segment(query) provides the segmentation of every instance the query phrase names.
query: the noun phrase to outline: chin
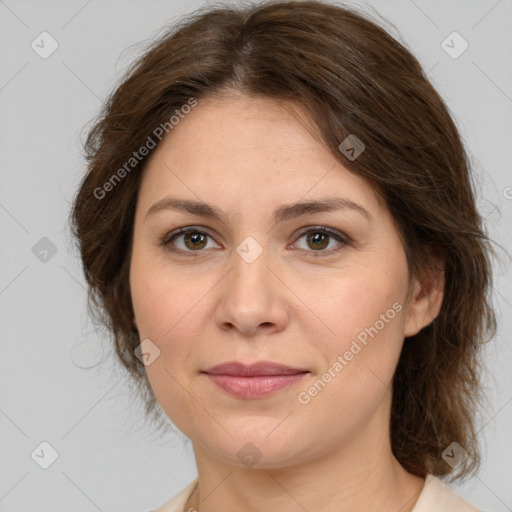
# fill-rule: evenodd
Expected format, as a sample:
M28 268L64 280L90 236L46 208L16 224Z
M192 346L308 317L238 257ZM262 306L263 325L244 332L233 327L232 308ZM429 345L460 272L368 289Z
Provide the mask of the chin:
M303 460L305 453L309 444L299 432L294 432L282 425L278 426L281 420L276 420L272 418L245 418L243 424L237 426L233 423L229 426L224 423L228 431L233 433L233 437L226 435L212 439L202 439L200 443L216 456L224 460L229 464L240 468L255 469L267 469L288 467ZM315 440L311 439L311 447L315 445Z

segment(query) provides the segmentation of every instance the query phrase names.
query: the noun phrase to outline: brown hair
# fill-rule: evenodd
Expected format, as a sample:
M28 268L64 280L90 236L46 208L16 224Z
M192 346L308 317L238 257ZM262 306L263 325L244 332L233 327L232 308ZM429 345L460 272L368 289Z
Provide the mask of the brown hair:
M394 379L391 418L391 446L396 457L406 470L419 476L452 474L452 478L462 477L478 467L479 458L474 415L481 398L479 383L479 346L495 335L496 322L489 295L491 280L491 248L478 213L468 157L449 111L412 54L376 23L352 9L309 0L265 3L243 7L219 6L193 12L148 47L109 98L85 142L88 171L75 198L71 218L87 282L90 311L112 332L117 356L145 398L146 412L158 414L156 400L147 381L145 367L133 353L141 341L132 320L129 272L135 205L146 157L140 159L127 171L126 163L166 121L183 105L228 89L292 102L309 114L327 147L349 170L365 178L375 188L393 216L403 240L411 277L426 268L429 250L441 251L445 262L445 291L441 312L432 323L405 341ZM442 452L455 440L471 455L455 472L442 458ZM342 156L338 146L351 133L365 143L365 151L353 161ZM116 170L126 169L106 198L97 198Z

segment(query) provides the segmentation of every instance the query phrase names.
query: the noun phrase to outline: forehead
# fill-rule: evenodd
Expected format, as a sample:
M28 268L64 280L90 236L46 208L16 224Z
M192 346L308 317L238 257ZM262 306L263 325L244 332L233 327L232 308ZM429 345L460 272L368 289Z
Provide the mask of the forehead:
M253 157L258 157L258 164L270 158L281 162L294 156L304 158L314 156L318 158L321 142L310 133L316 129L304 111L297 106L268 98L238 95L219 98L206 98L194 109L182 119L166 137L158 150L175 153L182 159L186 158L192 161L208 158L215 162L220 158L229 161L242 159L249 154ZM251 163L246 161L246 167Z
M312 123L302 111L269 98L239 96L205 99L180 121L158 146L147 163L140 193L143 202L160 199L165 193L217 203L237 209L272 203L294 202L302 198L342 195L358 202L365 202L369 209L379 207L373 190L367 181L344 167L342 157L336 158L321 142Z

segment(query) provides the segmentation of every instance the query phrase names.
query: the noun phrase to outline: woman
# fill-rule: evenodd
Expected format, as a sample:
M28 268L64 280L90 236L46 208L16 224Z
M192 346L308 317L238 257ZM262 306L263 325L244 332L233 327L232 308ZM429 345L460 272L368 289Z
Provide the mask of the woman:
M149 415L157 417L160 409L193 443L199 477L158 511L305 510L475 511L437 477L463 478L478 467L479 457L474 415L480 395L478 384L479 345L494 334L495 320L488 296L491 279L490 252L476 205L466 153L448 110L412 55L381 28L353 10L314 1L267 3L245 8L216 8L195 13L156 42L134 65L109 100L87 140L89 167L74 203L72 219L93 304L111 330L119 359L138 385Z

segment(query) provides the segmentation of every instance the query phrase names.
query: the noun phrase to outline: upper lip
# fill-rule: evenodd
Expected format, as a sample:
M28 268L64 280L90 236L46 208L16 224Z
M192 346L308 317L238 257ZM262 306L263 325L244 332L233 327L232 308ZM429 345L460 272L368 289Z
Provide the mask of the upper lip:
M220 364L205 370L204 373L216 375L225 375L246 377L255 376L282 375L290 375L308 372L306 370L287 366L269 361L262 361L247 365L234 361Z

